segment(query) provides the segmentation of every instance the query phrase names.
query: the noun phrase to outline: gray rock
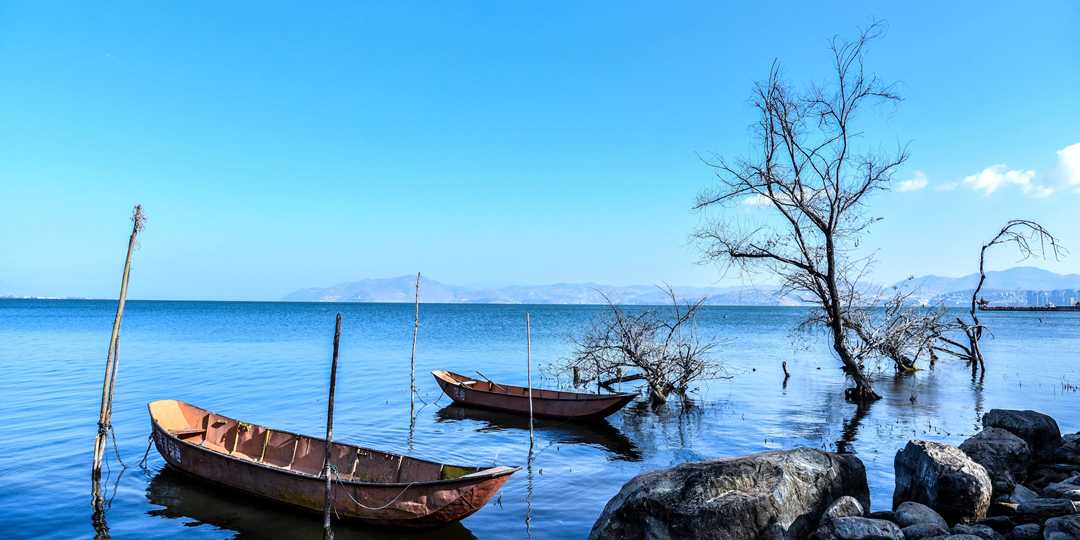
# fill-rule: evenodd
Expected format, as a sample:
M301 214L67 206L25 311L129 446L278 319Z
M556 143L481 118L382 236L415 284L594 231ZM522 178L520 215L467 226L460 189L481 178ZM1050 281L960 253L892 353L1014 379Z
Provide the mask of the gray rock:
M1005 499L1009 502L1018 504L1041 497L1038 493L1023 485L1017 484L1010 495Z
M1066 463L1080 465L1080 432L1075 434L1065 435L1062 439L1062 444L1056 450L1054 454L1054 461L1061 463Z
M853 497L845 495L832 502L822 516L820 525L829 519L844 517L861 517L865 513L863 507L859 501Z
M1075 515L1071 516L1053 518L1046 521L1043 533L1044 540L1073 540L1080 539L1080 516Z
M993 517L989 517L976 523L978 525L985 525L1000 533L1007 533L1015 527L1015 522L1010 518L1006 516L995 516Z
M628 481L616 496L609 501L590 532L589 538L593 540L631 538L690 538L713 539L765 538L776 540L804 538L813 531L822 514L833 501L845 495L853 496L863 508L869 507L869 493L864 466L858 457L806 448L762 453L748 456L687 463L671 468L643 473Z
M923 523L928 523L937 525L948 530L948 524L942 516L932 509L922 504L911 501L905 501L896 507L894 521L902 527Z
M931 538L937 536L947 536L950 530L946 527L936 523L918 523L902 528L905 540L919 540Z
M1005 540L1003 535L1002 535L990 527L985 525L971 524L958 524L952 528L952 534L956 535L961 534L967 534L979 537L985 540Z
M1064 463L1057 463L1055 464L1038 464L1032 467L1029 471L1027 485L1040 489L1044 488L1050 484L1063 481L1076 474L1080 473L1080 465Z
M1056 421L1050 416L1034 411L1022 410L993 409L983 416L982 423L985 428L995 427L1007 430L1027 442L1035 459L1045 461L1052 459L1056 449L1061 445L1061 433Z
M993 497L1008 495L1017 483L1025 480L1027 469L1031 460L1031 452L1026 441L1004 429L998 428L987 428L965 441L959 446L970 458L984 467L989 475L993 485Z
M895 512L891 511L876 511L870 512L865 516L873 519L881 519L895 522Z
M1009 540L1042 540L1043 536L1040 524L1026 524L1015 527L1008 536Z
M938 512L947 522L972 522L985 518L991 501L992 487L991 481L985 469L957 448L945 444L927 441L909 441L905 447L897 453L894 462L895 474L894 507L905 501L915 501L926 505Z
M1075 475L1065 480L1048 485L1043 491L1044 496L1055 498L1069 499L1075 501L1080 501L1080 475Z
M810 537L814 540L904 540L905 536L897 525L889 521L858 517L841 517L828 520Z
M1015 517L1018 521L1027 522L1040 522L1050 518L1073 514L1080 512L1080 503L1064 499L1040 498L1029 501L1020 504Z

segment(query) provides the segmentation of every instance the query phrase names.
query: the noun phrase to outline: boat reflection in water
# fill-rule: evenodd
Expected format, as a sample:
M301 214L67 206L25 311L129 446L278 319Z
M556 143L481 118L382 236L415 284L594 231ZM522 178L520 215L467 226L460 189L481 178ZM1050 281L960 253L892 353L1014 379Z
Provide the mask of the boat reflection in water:
M601 447L612 454L614 459L626 461L642 461L642 456L637 446L606 419L585 423L542 418L534 418L534 429L539 433L543 433L556 442L566 444L583 444ZM511 429L529 431L529 417L497 411L453 404L436 411L436 422L449 422L469 420L485 424L477 431L502 431Z
M323 537L321 517L264 499L253 497L237 491L205 483L167 466L155 474L148 486L146 496L150 503L162 507L148 512L150 516L181 520L186 527L205 525L236 532L236 539L303 538L319 539ZM477 538L460 522L433 529L398 532L359 524L335 522L333 528L336 539L389 540L403 539L464 540Z

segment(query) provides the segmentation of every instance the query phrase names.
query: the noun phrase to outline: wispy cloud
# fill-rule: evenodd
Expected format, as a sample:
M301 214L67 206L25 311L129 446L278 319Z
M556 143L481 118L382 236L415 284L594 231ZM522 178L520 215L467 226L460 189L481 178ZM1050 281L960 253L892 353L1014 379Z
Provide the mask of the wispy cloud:
M765 206L771 204L769 199L765 196L758 194L745 197L742 204L750 206Z
M929 184L929 180L926 174L920 170L916 170L914 173L912 178L902 181L898 184L897 191L900 192L906 192L917 191L925 188Z

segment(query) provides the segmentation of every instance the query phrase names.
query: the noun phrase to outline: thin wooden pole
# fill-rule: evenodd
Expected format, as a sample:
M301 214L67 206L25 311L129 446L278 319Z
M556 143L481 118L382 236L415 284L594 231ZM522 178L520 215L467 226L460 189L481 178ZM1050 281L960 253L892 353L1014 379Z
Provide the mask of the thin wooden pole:
M111 426L111 419L112 399L115 387L114 382L118 362L116 353L128 287L132 256L136 243L137 234L142 228L145 219L140 205L135 205L132 216L133 226L129 241L122 277L117 309L114 319L107 354L107 358L100 405L97 434L95 441L92 469L92 477L99 477L106 444L108 431Z
M526 312L527 346L527 369L528 391L529 415L530 448L532 448L534 441L533 399L531 379L531 321L530 314Z
M412 346L410 364L410 417L413 417L415 406L414 404L416 392L415 361L416 355L416 345L419 326L419 308L420 286L421 275L418 271L417 275L415 289L415 307L414 326L412 340Z
M331 457L331 452L333 436L333 424L334 398L336 383L336 373L337 367L342 317L338 312L336 319L332 358L328 403L324 465L323 473L326 479L325 490L324 519L324 539L333 540L333 532L331 528L332 490Z

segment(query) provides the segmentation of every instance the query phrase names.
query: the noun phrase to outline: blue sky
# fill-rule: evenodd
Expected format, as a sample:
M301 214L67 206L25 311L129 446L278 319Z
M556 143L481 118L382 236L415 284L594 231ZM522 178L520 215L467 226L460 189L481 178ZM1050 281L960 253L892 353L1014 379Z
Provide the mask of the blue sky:
M722 284L757 282L701 265L688 236L703 218L689 210L695 195L713 180L698 154L740 155L749 151L750 89L778 58L789 78L801 84L824 80L828 73L827 39L849 35L877 18L886 22L888 34L869 50L868 69L899 83L905 102L864 117L868 143L887 148L910 141L912 157L897 179L923 189L876 194L868 211L883 218L863 244L878 255L874 278L888 283L910 274L960 275L973 271L979 243L1010 217L1037 218L1078 254L1043 266L1064 273L1080 269L1080 141L1080 6L1065 2L843 3L725 5L721 3L343 3L306 7L300 3L100 3L2 2L0 15L0 294L114 297L133 203L143 203L150 218L137 253L131 295L138 298L275 299L296 288L416 272L456 284L533 284L563 282ZM1013 253L1001 252L993 266L1005 267L1017 262Z

